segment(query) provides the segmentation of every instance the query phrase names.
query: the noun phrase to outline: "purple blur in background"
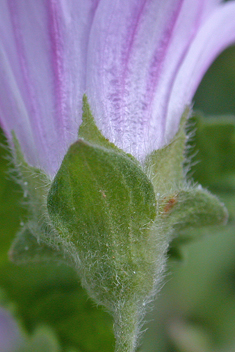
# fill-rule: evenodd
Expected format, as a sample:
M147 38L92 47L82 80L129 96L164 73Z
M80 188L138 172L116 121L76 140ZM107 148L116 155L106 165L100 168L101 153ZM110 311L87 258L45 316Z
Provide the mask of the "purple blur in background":
M16 323L10 313L8 312L4 309L0 307L0 351L3 352L15 352L19 346L20 344L20 337L19 330Z

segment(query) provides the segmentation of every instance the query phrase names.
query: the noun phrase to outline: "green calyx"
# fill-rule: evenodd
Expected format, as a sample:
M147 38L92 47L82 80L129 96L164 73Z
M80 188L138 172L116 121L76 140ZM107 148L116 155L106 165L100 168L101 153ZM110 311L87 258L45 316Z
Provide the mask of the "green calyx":
M83 140L80 140L71 146L51 187L48 197L48 212L57 230L65 240L69 240L78 255L77 262L78 270L84 282L89 282L87 289L94 286L90 293L103 304L107 301L104 292L110 292L111 295L106 304L110 304L112 310L112 301L117 295L121 295L123 289L118 282L122 282L131 273L133 277L133 283L127 282L130 290L132 285L136 286L144 273L140 273L140 267L149 268L149 262L153 261L155 255L150 248L145 248L148 242L152 226L156 216L156 208L153 188L147 177L127 158L110 150L91 145ZM80 261L87 264L80 268ZM98 285L102 291L98 294ZM116 280L116 288L112 287Z
M118 148L103 136L96 126L86 98L84 96L83 113L83 121L80 127L77 142L71 145L62 162L60 168L52 183L43 172L27 165L21 153L17 140L15 140L15 160L29 208L29 222L22 228L13 244L10 255L14 262L26 262L30 260L64 260L75 268L84 286L90 295L97 303L102 304L112 313L115 322L114 327L117 343L115 352L129 352L134 351L146 303L154 296L164 271L166 252L170 242L174 238L185 228L202 225L223 223L227 216L226 210L216 197L197 186L188 184L184 171L185 125L188 112L183 116L179 131L171 143L167 146L154 152L146 158L144 167L133 157Z

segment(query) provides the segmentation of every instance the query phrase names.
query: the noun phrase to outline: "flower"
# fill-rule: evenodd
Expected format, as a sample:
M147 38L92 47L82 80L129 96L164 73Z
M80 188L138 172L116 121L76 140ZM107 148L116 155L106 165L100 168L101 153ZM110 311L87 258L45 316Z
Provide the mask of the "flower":
M184 179L183 154L186 139L183 122L179 130L181 116L191 101L203 74L217 55L235 40L235 1L223 4L215 0L51 0L1 0L0 5L0 123L14 149L13 155L19 183L22 187L29 212L28 221L21 228L10 250L10 258L17 263L39 259L63 259L74 267L83 285L96 303L104 305L114 318L114 331L116 338L116 352L134 352L146 305L158 290L164 272L167 248L176 231L187 226L223 223L227 217L227 211L215 196ZM177 132L177 138L170 142Z
M180 119L186 105L190 103L197 87L206 70L218 54L235 40L235 2L221 3L217 0L129 0L124 2L116 0L89 0L83 1L61 0L45 0L41 1L25 0L2 0L0 4L0 123L10 141L12 129L16 134L29 164L42 168L51 178L55 175L68 148L77 138L77 133L82 117L82 95L86 93L97 124L107 138L125 151L142 160L150 152L168 143L177 131Z

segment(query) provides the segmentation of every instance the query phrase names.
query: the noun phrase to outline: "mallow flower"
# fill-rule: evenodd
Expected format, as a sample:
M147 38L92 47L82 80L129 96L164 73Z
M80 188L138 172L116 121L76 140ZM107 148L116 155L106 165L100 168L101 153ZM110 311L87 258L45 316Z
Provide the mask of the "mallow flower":
M84 287L95 301L105 306L114 315L114 328L117 341L116 351L134 351L146 303L155 295L164 270L166 251L171 240L184 227L224 222L227 212L218 200L208 192L187 181L183 168L185 140L184 124L189 114L193 96L206 70L220 52L235 41L235 1L223 3L217 0L79 0L1 0L0 5L0 123L12 148L13 158L29 209L29 221L19 232L10 252L11 257L15 262L51 257L69 262L76 269Z

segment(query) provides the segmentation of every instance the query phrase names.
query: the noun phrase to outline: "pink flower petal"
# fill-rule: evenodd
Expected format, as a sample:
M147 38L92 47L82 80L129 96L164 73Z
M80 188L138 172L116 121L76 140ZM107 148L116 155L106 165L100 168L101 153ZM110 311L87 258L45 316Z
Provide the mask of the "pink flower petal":
M179 121L186 104L190 103L194 93L204 73L219 52L235 40L235 19L234 1L221 6L218 0L128 0L124 2L117 0L88 0L84 1L64 0L1 0L0 6L0 123L10 139L12 130L14 130L21 144L28 162L43 169L53 178L69 145L76 140L82 114L82 94L87 93L96 122L106 137L118 146L136 157L141 161L147 154L169 142L178 129Z
M235 42L235 1L220 5L216 8L207 19L194 38L178 72L173 85L168 105L165 142L169 141L174 135L178 128L179 120L185 106L185 105L190 104L194 94L203 76L216 57L227 47Z
M119 1L103 0L98 8L92 29L88 52L87 83L88 98L99 126L107 137L121 148L135 156L140 160L144 158L147 153L164 145L165 141L165 131L167 104L174 80L195 35L211 11L218 6L218 1L212 0L207 1L177 0L160 1L155 0L127 1L125 6Z
M81 121L82 94L84 94L87 47L90 29L95 11L99 0L74 1L70 0L42 0L38 1L28 0L2 0L0 4L0 58L1 62L0 75L0 121L8 135L14 130L21 144L29 163L45 169L50 175L54 175L69 145L76 140L78 128Z

